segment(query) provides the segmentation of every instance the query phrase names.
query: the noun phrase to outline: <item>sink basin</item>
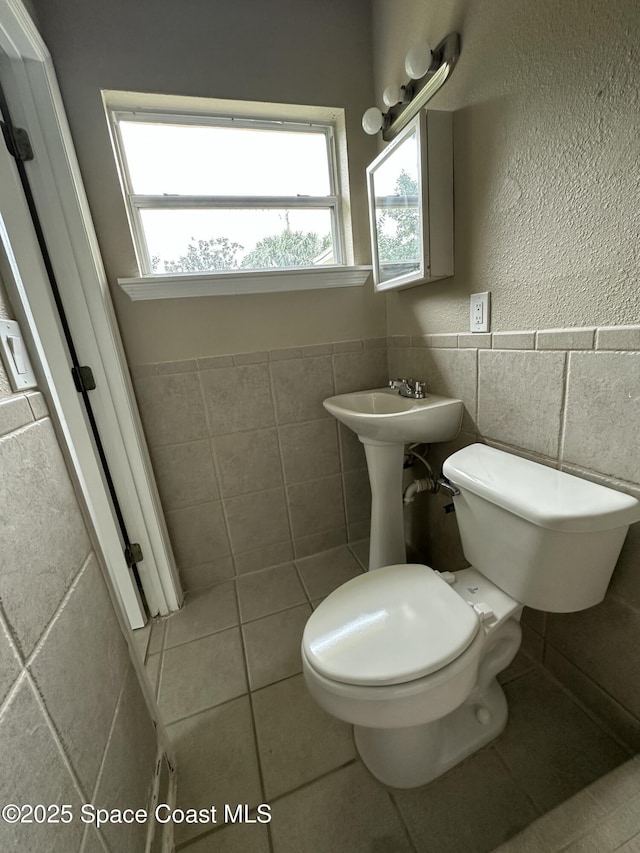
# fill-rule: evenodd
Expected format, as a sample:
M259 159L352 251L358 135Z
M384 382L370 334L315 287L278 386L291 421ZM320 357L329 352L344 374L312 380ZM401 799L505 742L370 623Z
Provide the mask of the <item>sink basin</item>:
M424 399L414 399L402 397L393 388L383 388L337 395L324 400L324 406L334 417L356 433L359 437L397 444L417 442L431 443L448 441L454 438L460 429L463 407L461 400L428 394Z

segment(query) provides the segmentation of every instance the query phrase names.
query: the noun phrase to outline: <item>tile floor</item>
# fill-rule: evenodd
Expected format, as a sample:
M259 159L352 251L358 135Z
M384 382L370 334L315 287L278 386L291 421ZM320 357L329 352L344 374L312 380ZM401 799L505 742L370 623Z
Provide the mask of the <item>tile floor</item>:
M176 832L177 849L193 853L385 853L481 853L495 849L550 810L629 759L629 753L592 720L546 672L521 652L501 678L510 704L510 723L499 739L433 783L412 791L389 790L372 778L356 756L350 727L326 715L308 696L302 679L299 649L303 626L314 605L338 585L363 570L368 545L363 542L308 557L293 563L245 575L189 595L182 612L137 632L140 650L177 754L179 769L178 806L194 808L242 803L253 809L260 803L270 803L273 818L268 827L259 823L215 828L182 825Z

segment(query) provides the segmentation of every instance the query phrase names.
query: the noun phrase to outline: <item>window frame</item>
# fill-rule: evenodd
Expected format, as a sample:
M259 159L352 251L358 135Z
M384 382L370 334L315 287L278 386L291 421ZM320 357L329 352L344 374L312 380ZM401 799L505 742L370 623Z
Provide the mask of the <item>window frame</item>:
M144 279L157 279L164 274L153 272L141 214L141 210L220 209L306 209L327 210L330 216L334 263L319 266L257 268L238 271L203 271L197 274L211 278L239 274L254 276L264 273L289 273L296 270L311 270L321 268L329 270L346 267L348 248L346 244L343 197L340 176L338 146L336 140L336 121L313 119L306 120L220 113L156 108L124 107L107 105L107 110L119 176L140 277ZM181 126L250 128L275 132L311 132L324 135L326 145L330 196L222 196L218 195L170 196L134 193L120 127L122 120L153 124L175 124ZM193 276L192 272L183 276Z

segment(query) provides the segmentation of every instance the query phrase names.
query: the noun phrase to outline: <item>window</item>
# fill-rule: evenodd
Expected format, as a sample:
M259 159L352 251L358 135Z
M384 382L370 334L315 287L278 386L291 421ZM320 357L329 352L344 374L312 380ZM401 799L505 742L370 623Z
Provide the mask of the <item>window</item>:
M189 114L177 111L109 108L114 144L141 276L182 275L339 266L347 263L334 122L238 115Z

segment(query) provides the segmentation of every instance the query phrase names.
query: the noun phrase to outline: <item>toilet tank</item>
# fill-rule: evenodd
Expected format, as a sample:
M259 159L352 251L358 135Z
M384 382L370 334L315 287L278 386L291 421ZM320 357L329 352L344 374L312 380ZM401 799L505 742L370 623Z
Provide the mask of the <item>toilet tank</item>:
M443 473L460 491L454 502L464 553L470 563L511 597L532 608L553 612L573 612L595 605L603 599L630 523L640 520L640 501L623 493L481 444L473 444L455 453L444 462Z

